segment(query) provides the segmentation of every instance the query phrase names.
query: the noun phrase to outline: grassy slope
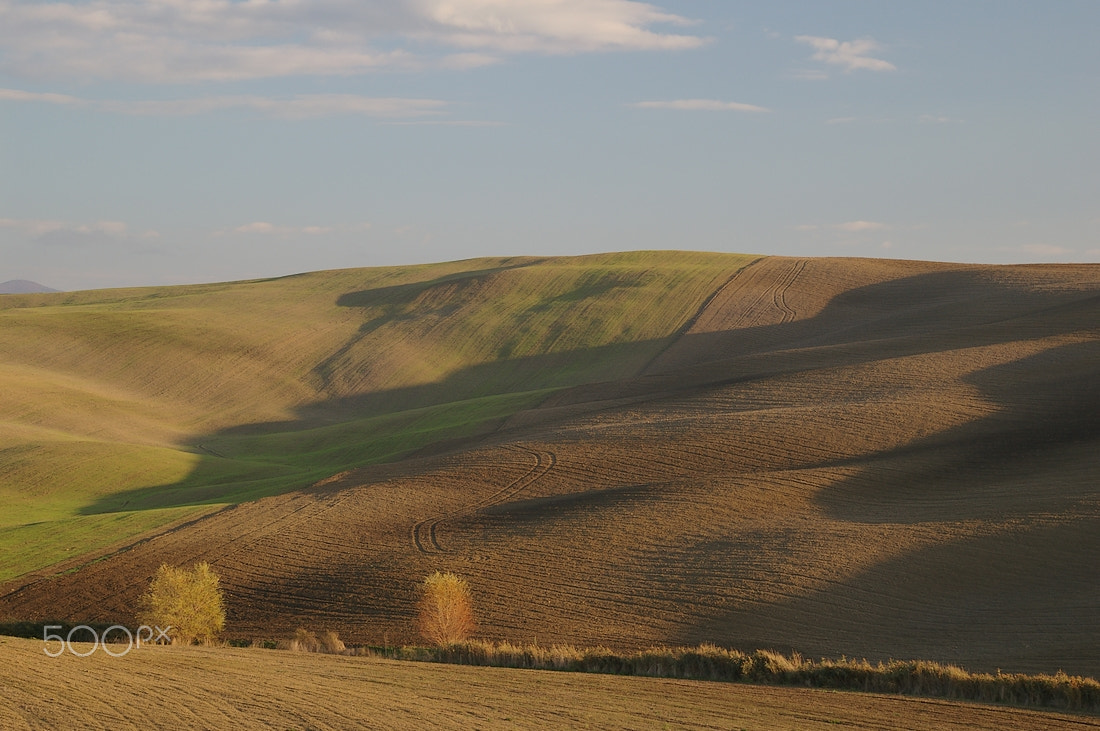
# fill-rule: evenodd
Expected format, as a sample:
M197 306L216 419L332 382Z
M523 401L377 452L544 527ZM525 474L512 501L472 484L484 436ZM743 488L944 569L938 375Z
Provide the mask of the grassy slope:
M333 729L371 727L402 729L445 728L713 728L810 729L848 726L863 728L1042 730L1068 728L1100 728L1097 718L911 698L663 679L440 665L250 649L161 647L137 650L113 659L100 650L85 659L66 654L54 659L43 654L41 641L0 638L0 727L17 730L74 727L93 729L206 728L232 729L299 728Z
M647 252L560 259L495 259L420 266L322 272L256 282L1 297L0 306L0 507L0 581L179 519L203 505L231 503L298 488L349 467L391 459L433 442L485 429L561 387L634 375L651 361L708 295L750 258L721 255Z

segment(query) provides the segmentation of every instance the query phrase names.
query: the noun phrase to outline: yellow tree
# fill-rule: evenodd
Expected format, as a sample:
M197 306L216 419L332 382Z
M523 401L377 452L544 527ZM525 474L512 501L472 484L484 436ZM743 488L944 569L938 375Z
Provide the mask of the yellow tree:
M173 644L191 644L197 641L210 642L224 629L225 621L224 597L219 585L219 579L206 561L195 565L193 569L177 568L162 564L151 581L148 591L142 596L139 620L145 624L165 629Z
M472 601L469 587L466 581L451 573L441 573L437 571L425 579L420 588L421 594L418 609L418 627L421 634L430 641L441 646L458 643L467 639L475 629Z

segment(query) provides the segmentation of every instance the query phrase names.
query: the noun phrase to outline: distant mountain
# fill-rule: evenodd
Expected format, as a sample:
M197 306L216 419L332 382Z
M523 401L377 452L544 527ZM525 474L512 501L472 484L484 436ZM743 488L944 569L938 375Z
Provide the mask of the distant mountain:
M0 294L18 294L41 293L51 293L61 291L27 280L18 279L7 281L0 283Z

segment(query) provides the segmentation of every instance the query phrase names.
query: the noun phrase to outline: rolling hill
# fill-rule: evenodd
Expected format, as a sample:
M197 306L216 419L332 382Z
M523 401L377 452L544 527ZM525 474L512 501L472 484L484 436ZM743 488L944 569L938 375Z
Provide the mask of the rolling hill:
M1100 674L1100 461L1100 265L980 266L875 260L759 258L674 252L646 252L576 258L482 260L418 267L322 272L259 282L0 298L0 383L15 396L0 415L2 490L0 618L129 621L139 594L158 564L209 560L224 578L232 637L278 637L300 626L336 630L350 642L410 641L415 583L432 569L453 570L471 580L485 638L633 647L704 642L832 655L927 658L983 670Z
M0 282L0 294L17 294L40 293L48 293L56 292L60 291L29 280L20 279L16 279Z

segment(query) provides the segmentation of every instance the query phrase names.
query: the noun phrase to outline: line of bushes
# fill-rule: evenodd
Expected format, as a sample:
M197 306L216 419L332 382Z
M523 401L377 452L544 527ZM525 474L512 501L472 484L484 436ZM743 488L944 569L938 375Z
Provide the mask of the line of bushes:
M657 648L626 654L600 648L522 646L505 643L473 641L442 647L405 647L392 649L385 654L396 659L474 665L751 683L908 695L1100 713L1100 682L1092 678L1063 674L972 673L956 666L927 661L893 661L876 663L844 658L813 661L796 653L789 656L764 650L748 653L707 644L692 648Z

